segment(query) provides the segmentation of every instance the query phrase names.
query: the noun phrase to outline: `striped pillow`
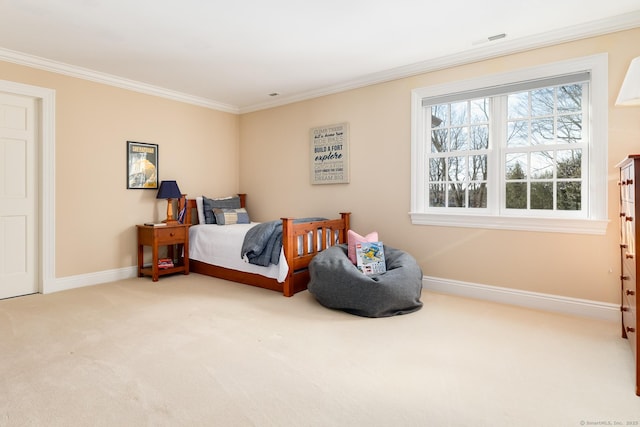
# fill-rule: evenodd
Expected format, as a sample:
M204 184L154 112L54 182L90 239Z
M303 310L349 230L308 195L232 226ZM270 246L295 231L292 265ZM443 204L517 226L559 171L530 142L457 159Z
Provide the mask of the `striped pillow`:
M213 213L215 217L216 223L219 225L246 224L250 223L249 215L245 208L232 209L228 209L214 208Z

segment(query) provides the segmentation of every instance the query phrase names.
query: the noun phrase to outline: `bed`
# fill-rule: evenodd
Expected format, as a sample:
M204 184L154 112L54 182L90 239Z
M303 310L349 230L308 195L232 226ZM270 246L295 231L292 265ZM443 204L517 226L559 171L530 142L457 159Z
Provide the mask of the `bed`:
M202 214L198 215L198 202L194 199L188 199L183 196L179 202L179 211L184 212L183 223L191 225L189 231L189 259L190 271L201 274L281 292L285 297L292 297L295 293L305 290L309 281L308 265L316 254L336 244L346 243L349 227L350 213L340 213L340 218L330 219L311 219L307 221L303 219L281 218L282 240L282 248L279 252L279 263L266 266L251 264L242 255L244 236L258 223L223 225L202 223ZM246 194L238 194L240 208L246 208Z

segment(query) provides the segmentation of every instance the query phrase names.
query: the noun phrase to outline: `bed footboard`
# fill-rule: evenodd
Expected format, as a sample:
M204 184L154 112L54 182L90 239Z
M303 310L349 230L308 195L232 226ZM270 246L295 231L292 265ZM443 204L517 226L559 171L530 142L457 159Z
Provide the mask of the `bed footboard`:
M347 232L350 226L350 213L343 212L340 219L335 219L298 223L294 223L294 218L282 218L283 224L283 250L289 266L289 273L283 285L283 295L290 296L306 288L309 280L308 265L315 255L331 246L347 242Z

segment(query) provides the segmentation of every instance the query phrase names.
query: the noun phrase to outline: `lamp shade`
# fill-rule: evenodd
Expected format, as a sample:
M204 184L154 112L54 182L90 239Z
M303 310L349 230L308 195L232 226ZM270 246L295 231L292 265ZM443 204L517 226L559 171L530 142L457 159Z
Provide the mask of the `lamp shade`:
M162 181L156 197L158 199L178 199L181 197L181 193L176 181L172 180Z
M633 59L629 67L621 88L615 106L640 106L640 57Z

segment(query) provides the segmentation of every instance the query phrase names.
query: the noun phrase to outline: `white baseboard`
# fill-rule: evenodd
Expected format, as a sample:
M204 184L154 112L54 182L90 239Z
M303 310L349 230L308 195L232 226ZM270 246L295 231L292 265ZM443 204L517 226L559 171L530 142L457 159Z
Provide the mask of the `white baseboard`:
M429 291L501 303L554 312L617 322L620 321L620 309L619 305L590 300L580 299L554 295L459 281L427 276L423 276L423 288ZM47 286L43 293L50 293L137 277L137 266L123 268L67 277L56 279L52 285Z
M42 289L44 294L77 288L116 281L129 278L133 278L137 276L137 266L118 269L110 270L55 279L52 284L49 284L46 289Z
M441 293L501 303L566 314L617 322L621 320L620 305L590 300L572 298L561 296L486 285L458 281L433 277L423 276L423 286L425 290Z

